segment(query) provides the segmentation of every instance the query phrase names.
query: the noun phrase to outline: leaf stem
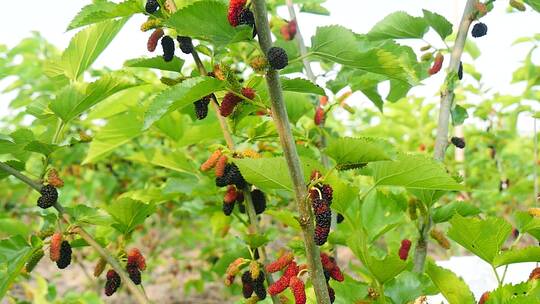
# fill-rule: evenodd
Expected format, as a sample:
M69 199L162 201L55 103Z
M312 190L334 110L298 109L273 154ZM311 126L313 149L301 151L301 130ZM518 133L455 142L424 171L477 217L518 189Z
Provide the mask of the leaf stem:
M150 303L143 293L134 285L128 275L115 258L94 239L90 234L80 227L76 227L72 230L79 234L89 245L95 249L102 258L106 260L119 275L124 283L139 303L143 304ZM27 184L38 192L40 192L42 185L33 181L15 169L4 163L0 162L0 169L12 175ZM66 215L63 207L56 202L53 206L66 223L70 224L69 217Z
M329 304L330 302L326 281L324 276L319 254L319 250L314 241L314 228L312 210L306 198L307 192L302 169L289 123L286 109L284 103L283 94L279 77L279 73L275 70L271 69L266 72L266 79L272 103L272 114L287 163L289 171L294 187L295 200L299 210L300 224L302 231L310 275L317 299L317 303L322 304ZM272 44L265 0L253 0L252 2L261 50L266 54Z

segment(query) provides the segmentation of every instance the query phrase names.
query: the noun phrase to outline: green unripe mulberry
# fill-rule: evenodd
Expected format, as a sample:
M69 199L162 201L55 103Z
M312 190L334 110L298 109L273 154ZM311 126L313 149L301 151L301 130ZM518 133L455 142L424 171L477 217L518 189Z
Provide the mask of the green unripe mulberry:
M36 266L43 257L44 255L44 251L41 249L37 250L39 251L34 252L34 253L30 258L26 264L25 268L26 272L30 273Z

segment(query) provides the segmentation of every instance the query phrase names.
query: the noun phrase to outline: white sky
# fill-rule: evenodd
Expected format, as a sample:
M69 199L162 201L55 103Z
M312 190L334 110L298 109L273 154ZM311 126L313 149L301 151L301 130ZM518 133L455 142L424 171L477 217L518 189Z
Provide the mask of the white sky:
M509 85L513 71L517 68L529 49L529 45L512 46L512 42L518 37L527 36L537 33L540 26L540 15L529 8L527 12L506 14L507 1L497 1L495 10L482 19L489 27L487 36L474 40L482 52L481 56L476 62L476 67L484 76L483 80L487 87L496 88L497 92L518 94L521 90L521 86ZM306 41L314 34L317 26L339 24L349 28L358 33L365 33L378 21L391 12L402 10L416 16L421 16L423 8L439 13L455 24L461 15L465 0L379 0L373 1L351 0L328 0L325 6L332 12L330 17L307 14L299 14L299 25ZM76 31L65 32L66 26L81 8L92 1L68 0L45 1L41 0L28 0L24 1L10 1L9 10L3 10L0 14L0 27L2 31L0 38L0 44L14 45L33 31L39 31L50 42L62 49L68 45L70 39ZM113 42L98 59L94 66L106 66L116 69L120 68L126 59L147 55L146 47L147 33L142 33L139 29L140 24L146 19L140 15L132 18ZM424 81L425 85L414 89L414 94L435 98L444 76L440 73ZM12 96L0 93L0 115L6 114L7 104ZM432 32L425 39L440 46L439 40ZM363 105L366 99L360 95L355 96ZM532 119L521 123L525 123L525 129L532 124ZM285 9L280 12L283 17L289 17ZM6 84L0 81L0 89Z

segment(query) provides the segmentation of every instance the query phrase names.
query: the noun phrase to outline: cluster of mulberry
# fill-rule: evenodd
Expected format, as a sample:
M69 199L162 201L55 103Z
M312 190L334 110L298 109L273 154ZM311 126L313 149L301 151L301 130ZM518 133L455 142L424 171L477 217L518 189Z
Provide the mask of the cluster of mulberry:
M209 95L207 96L206 96L201 99L194 102L195 114L197 118L197 119L201 120L207 117L208 113L208 108L210 101L210 95Z
M452 137L451 139L451 143L458 148L461 149L465 148L466 144L464 138L460 137Z
M273 69L278 70L285 68L288 64L288 56L286 52L283 48L277 47L271 47L266 54L267 58L269 64Z
M265 273L257 261L254 260L249 263L248 269L243 272L241 278L243 298L249 299L250 303L254 303L265 299L268 294L264 285L265 279ZM233 283L236 275L248 264L249 260L242 258L236 258L228 267L226 271L226 278L225 283L228 287Z
M121 279L117 272L115 270L111 269L106 273L105 293L106 296L110 296L115 293L118 288L119 288L121 283Z
M160 7L160 6L157 0L147 0L145 7L146 12L150 14L151 14L157 11Z
M440 53L438 53L435 58L432 66L429 70L429 75L433 75L437 73L441 70L444 59L443 55Z
M242 189L246 187L247 183L241 173L238 167L233 163L227 163L224 168L222 176L217 176L215 182L216 182L216 186L220 187L224 187L230 185L234 185L238 188Z
M232 114L236 106L244 100L241 97L229 91L224 97L219 108L220 112L220 116L227 117ZM245 97L252 100L255 98L255 90L251 88L246 88L241 89L241 94Z
M294 39L297 32L297 24L296 20L290 20L292 21L288 22L281 27L280 30L282 36L284 40L289 41Z
M141 272L146 268L146 264L144 256L141 253L137 248L133 248L128 252L127 257L126 271L128 272L129 276L133 283L137 285L141 284Z
M332 213L330 207L333 197L333 188L328 184L320 184L320 183L311 188L309 194L312 202L312 206L315 216L315 230L314 239L316 244L320 246L326 243L330 230ZM311 177L313 181L321 176L320 171L314 171Z
M407 239L403 239L401 243L398 254L401 260L407 260L410 248L411 248L411 241Z
M488 31L487 25L481 22L479 22L474 25L472 30L471 33L474 38L477 38L485 36L487 33L487 29Z
M57 201L58 197L58 193L55 187L49 184L48 185L44 185L40 190L41 195L38 199L37 204L40 208L46 209L54 205Z

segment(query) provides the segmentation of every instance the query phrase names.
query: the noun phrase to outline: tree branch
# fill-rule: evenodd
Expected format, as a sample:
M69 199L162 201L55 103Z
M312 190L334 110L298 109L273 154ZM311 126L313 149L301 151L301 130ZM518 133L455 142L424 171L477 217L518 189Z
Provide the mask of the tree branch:
M134 284L129 277L129 276L114 257L105 249L88 233L82 227L75 227L74 232L78 233L90 246L94 248L102 258L106 260L119 275L124 283L139 303L143 304L150 303L143 293ZM33 181L23 174L3 162L0 162L0 169L12 175L27 184L38 192L40 192L42 185ZM69 217L65 213L63 207L56 202L53 206L65 222L70 223Z
M300 220L310 275L317 299L318 304L329 304L330 302L326 282L320 261L319 250L314 241L314 230L312 210L307 200L307 192L303 173L288 119L287 112L284 103L279 74L276 70L271 69L266 72L266 79L272 103L272 114L288 166L290 174L294 187L295 200L299 210ZM266 54L272 44L265 0L252 0L259 41L262 51Z
M447 72L444 89L441 93L441 97L434 153L434 158L438 161L443 161L445 157L445 152L448 145L448 134L450 118L450 113L454 98L453 85L447 85L454 80L449 79L451 75L455 75L459 68L463 51L469 30L471 24L474 18L475 12L475 5L478 0L468 0L465 6L461 21L460 22L455 42L452 50L450 62ZM414 271L418 273L423 272L426 258L428 245L427 240L428 239L432 221L430 213L428 209L428 214L421 227L419 240L415 249L414 262Z

